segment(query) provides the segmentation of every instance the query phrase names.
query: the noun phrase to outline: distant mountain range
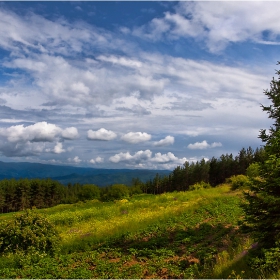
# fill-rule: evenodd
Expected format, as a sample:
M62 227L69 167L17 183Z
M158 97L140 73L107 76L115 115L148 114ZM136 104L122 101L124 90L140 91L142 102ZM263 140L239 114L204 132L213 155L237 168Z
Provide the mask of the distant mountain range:
M157 173L162 176L170 174L170 170L146 170L124 169L103 169L87 168L68 166L51 165L45 164L21 162L22 163L10 162L0 162L0 180L13 178L17 179L24 178L50 178L58 181L65 185L69 183L91 184L95 184L101 187L117 183L131 185L131 183L133 178L139 178L143 182L153 179Z

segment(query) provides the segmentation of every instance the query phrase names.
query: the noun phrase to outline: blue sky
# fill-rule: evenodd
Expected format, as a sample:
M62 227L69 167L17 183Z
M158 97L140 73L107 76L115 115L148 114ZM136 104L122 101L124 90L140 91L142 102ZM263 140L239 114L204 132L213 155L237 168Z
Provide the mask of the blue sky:
M242 147L259 147L262 143L258 138L259 130L270 126L271 122L259 105L269 103L262 91L268 88L280 58L280 2L253 1L243 2L213 1L155 2L96 2L0 2L0 161L23 161L104 168L127 168L172 169L186 161L196 161L227 153L237 154Z

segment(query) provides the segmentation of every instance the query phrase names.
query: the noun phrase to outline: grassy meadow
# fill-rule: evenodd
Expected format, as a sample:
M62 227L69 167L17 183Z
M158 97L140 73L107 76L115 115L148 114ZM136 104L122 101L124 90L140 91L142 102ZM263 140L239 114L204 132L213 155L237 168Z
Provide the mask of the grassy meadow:
M35 254L36 255L6 254L0 258L0 278L132 278L258 278L269 277L271 275L261 274L248 265L250 256L253 252L254 243L248 234L242 233L239 228L239 222L243 214L240 204L243 198L241 191L231 191L228 183L215 188L194 190L195 191L166 193L159 195L136 195L130 198L112 202L102 202L95 200L68 205L59 205L51 208L36 210L46 216L56 228L61 238L60 251L54 256ZM14 214L10 213L0 215L0 221L12 219ZM279 278L280 274L275 273L272 277Z

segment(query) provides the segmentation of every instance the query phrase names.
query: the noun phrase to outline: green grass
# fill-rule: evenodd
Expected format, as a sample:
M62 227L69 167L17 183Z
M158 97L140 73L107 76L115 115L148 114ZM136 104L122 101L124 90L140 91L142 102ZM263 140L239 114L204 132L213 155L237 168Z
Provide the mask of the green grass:
M223 185L217 188L196 190L189 192L176 192L159 195L137 195L128 200L109 202L90 201L71 205L59 205L53 208L36 210L45 214L56 227L62 239L60 253L54 257L40 256L34 261L31 257L14 254L7 255L0 257L0 278L131 278L238 278L246 276L246 278L258 278L245 261L251 254L244 254L245 250L249 249L254 240L239 231L238 222L243 214L240 204L242 197L241 193L237 191L230 191L229 185ZM12 214L3 214L0 219L12 219Z

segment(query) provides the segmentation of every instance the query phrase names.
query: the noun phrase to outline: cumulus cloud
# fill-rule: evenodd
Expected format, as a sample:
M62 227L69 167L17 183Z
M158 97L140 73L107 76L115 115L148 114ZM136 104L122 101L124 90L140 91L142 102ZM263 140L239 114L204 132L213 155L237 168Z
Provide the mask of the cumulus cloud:
M65 148L64 150L63 147L62 143L59 142L59 144L58 142L54 148L53 152L57 154L59 154L65 152Z
M176 163L181 164L185 163L187 160L185 157L180 159L173 154L174 153L169 152L166 154L156 153L154 157L154 158L151 159L152 162L161 163L165 163L172 162Z
M90 140L94 140L109 141L115 139L117 136L117 134L110 130L106 130L105 128L100 128L102 129L96 130L98 131L88 130L87 134L87 138Z
M52 142L60 134L62 130L57 126L53 124L50 124L46 122L40 122L38 123L24 127L24 125L17 125L6 128L1 128L0 131L0 135L5 137L7 138L9 142L21 142L19 141L25 142L29 141L34 142Z
M197 142L193 144L189 144L187 147L190 149L201 149L199 150L205 149L219 147L220 147L223 145L219 142L213 142L212 144L208 144L206 140L205 140L201 142Z
M64 139L72 140L78 138L79 136L77 128L73 127L69 127L65 129L61 132L63 133L61 134Z
M39 122L32 125L27 126L21 125L17 125L6 128L0 128L0 135L7 138L8 142L29 142L27 141L34 142L53 142L57 137L61 137L65 139L73 139L77 137L77 129L73 127L62 129L56 125L45 122Z
M82 160L77 156L76 156L72 159L73 158L68 158L68 162L77 164L81 162Z
M124 163L131 164L136 164L139 166L149 168L155 168L159 167L156 165L165 165L164 168L168 168L176 166L176 165L185 163L188 160L185 157L181 158L176 157L173 153L169 152L166 154L156 153L154 157L152 155L152 151L148 150L143 151L141 150L132 155L128 152L124 153L120 153L113 156L108 159L113 163L126 162Z
M128 152L124 153L120 153L110 157L109 160L114 163L118 163L122 161L129 162L140 162L144 160L144 161L150 159L152 155L152 152L149 150L142 151L142 150L137 152L133 155L132 155Z
M174 142L174 137L169 135L170 136L167 136L163 139L159 140L161 141L154 142L154 145L159 147L164 146L172 145Z
M102 158L99 156L94 159L91 159L89 162L92 164L100 163L104 162L104 158Z
M59 126L45 122L39 122L34 124L25 126L23 125L15 125L10 127L4 128L0 128L0 136L3 137L4 143L0 148L2 153L7 156L19 156L38 155L44 152L52 152L56 154L60 154L67 151L63 148L63 143L57 141L62 141L65 139L71 140L77 138L77 129L73 127L62 129ZM51 142L55 142L56 140L57 144L52 148L46 148L45 143ZM71 147L67 149L70 152Z
M151 135L147 133L143 132L129 132L121 137L122 140L126 142L134 144L147 141L151 139Z

